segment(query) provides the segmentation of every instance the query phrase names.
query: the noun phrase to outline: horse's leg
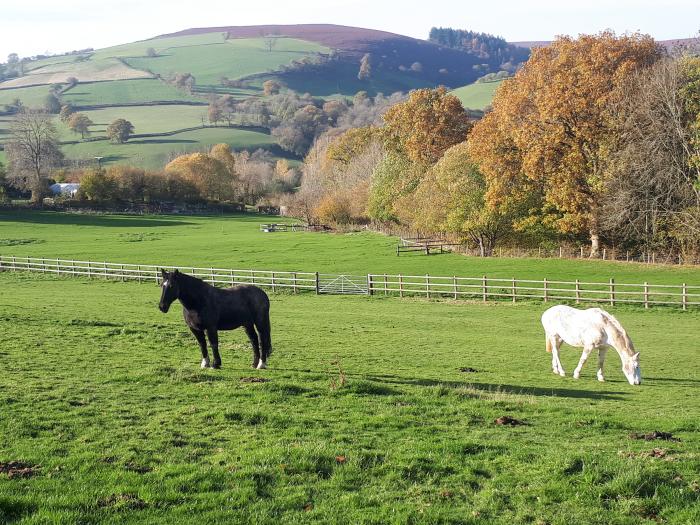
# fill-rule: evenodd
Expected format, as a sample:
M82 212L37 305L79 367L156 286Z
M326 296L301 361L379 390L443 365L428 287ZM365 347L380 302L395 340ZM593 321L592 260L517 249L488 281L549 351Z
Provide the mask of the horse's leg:
M221 368L221 358L219 353L218 344L218 333L216 328L211 329L207 329L207 336L209 340L210 345L212 349L214 360L212 366L212 368L218 369Z
M207 349L206 340L205 335L203 331L190 328L191 331L197 340L199 344L201 350L202 356L201 368L208 368L210 365Z
M253 362L252 367L257 368L259 364L260 360L260 352L258 336L252 324L248 325L245 325L245 329L250 341L251 345L253 349Z
M553 372L563 377L566 375L559 359L559 351L562 341L563 340L555 335L551 337L552 364Z
M267 368L266 362L272 351L271 342L271 331L269 317L269 312L265 310L265 313L261 315L255 324L260 337L261 347L261 359L258 365L259 369Z
M572 376L577 380L580 376L581 370L588 358L590 354L593 350L593 347L586 346L583 350L578 365L575 369Z
M601 347L598 351L598 362L597 379L601 382L605 381L603 370L604 363L608 348L606 347Z

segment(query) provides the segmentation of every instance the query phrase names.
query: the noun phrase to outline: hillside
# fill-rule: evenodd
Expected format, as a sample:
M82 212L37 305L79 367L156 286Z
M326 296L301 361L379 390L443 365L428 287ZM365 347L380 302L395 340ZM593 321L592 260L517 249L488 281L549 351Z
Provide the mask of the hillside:
M495 81L491 82L483 82L470 84L453 90L451 93L459 98L465 108L475 110L483 110L490 105L496 90L502 81Z
M7 130L18 99L26 107L43 107L51 89L56 90L61 104L70 104L93 121L89 136L84 138L70 132L65 123L56 120L66 156L84 165L94 162L94 157L104 157L104 163L128 163L159 169L172 155L201 149L218 142L226 142L236 149L264 148L277 157L298 158L279 147L270 130L244 119L224 125L209 122L207 110L212 97L228 95L238 102L260 99L264 81L274 80L299 93L308 93L313 97L350 97L363 90L371 96L440 85L456 87L471 83L485 72L477 67L478 57L430 42L387 32L345 26L313 24L270 26L227 26L190 29L142 41L24 62L21 76L0 81L0 109L7 109L0 117L0 144L7 139ZM117 117L127 119L135 125L135 136L125 144L110 144L105 135L106 126ZM368 56L371 72L363 81L357 78L363 56ZM470 105L482 107L488 103L486 94ZM180 81L190 77L189 84Z

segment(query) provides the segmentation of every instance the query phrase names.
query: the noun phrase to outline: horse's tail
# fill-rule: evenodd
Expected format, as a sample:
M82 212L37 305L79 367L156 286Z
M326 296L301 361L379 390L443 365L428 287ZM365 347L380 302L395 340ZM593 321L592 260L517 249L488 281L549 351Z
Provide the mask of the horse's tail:
M549 353L553 352L552 351L552 344L549 336L547 334L546 336L546 351Z
M271 337L271 327L269 313L269 302L259 316L257 329L258 328L262 350L262 354L266 360L272 352Z

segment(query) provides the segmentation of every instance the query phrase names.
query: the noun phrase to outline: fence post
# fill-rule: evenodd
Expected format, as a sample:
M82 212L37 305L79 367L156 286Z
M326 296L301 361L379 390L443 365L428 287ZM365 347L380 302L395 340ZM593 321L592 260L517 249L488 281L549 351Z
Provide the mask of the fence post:
M482 276L482 298L485 303L487 300L487 280L486 276Z
M648 283L646 282L644 282L644 303L645 309L648 309L649 307L649 301L648 303L649 295L648 297L649 292L648 287Z
M320 292L319 273L317 272L315 272L315 293L318 295Z
M368 295L372 296L373 294L372 282L372 278L371 274L367 274L367 283ZM317 292L318 294L318 273L316 273Z
M271 279L272 291L275 292L275 272L272 272L271 277Z
M606 260L606 248L603 248L603 260Z
M614 279L610 278L609 284L610 294L610 305L613 306L615 305L615 292Z
M76 271L75 262L73 258L71 261L71 273L74 277L76 275Z
M400 274L398 275L399 285L399 290L400 296L402 299L404 295L403 292L403 281L402 274Z
M387 275L388 274L384 274L383 278L384 284L384 295L387 295L388 293Z
M515 303L516 301L517 286L515 278L513 278L512 281L512 302Z
M455 300L459 299L458 298L457 280L456 276L453 276L453 295Z
M91 271L91 265L90 261L87 261L87 264L88 278L92 278Z
M543 280L543 298L545 303L548 302L548 297L547 280L545 277Z
M427 273L425 277L426 279L426 296L429 300L430 296L430 279L428 274Z
M141 265L138 265L137 268L137 278L139 283L141 283L141 277L142 279L141 270Z
M682 308L683 310L687 310L687 287L686 283L682 283Z
M293 272L293 293L296 294L297 294L297 273L295 272Z
M120 273L122 282L124 282L125 281L124 266L123 264L120 264Z
M584 256L584 248L582 245L580 248L580 258L583 258Z
M580 304L581 294L580 283L579 279L575 279L575 290L576 304Z
M60 265L58 257L56 260L57 271L57 275L61 276L60 275Z
M562 258L563 254L562 253L562 248L560 245L559 250L559 258Z
M108 280L109 277L108 276L107 264L106 261L103 261L103 271L105 280Z

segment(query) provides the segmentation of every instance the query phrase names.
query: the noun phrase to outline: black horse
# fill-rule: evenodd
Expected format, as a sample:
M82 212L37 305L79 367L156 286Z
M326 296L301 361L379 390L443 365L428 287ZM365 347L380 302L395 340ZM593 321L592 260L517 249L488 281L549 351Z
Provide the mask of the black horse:
M221 360L218 348L218 330L233 330L243 325L253 348L253 368L264 369L271 350L271 332L269 314L269 299L266 293L256 286L245 284L226 289L217 288L197 278L175 270L169 273L162 269L162 293L159 305L161 312L167 313L171 304L177 299L181 301L185 321L199 343L202 354L201 368L206 368L210 366L206 343L205 332L213 352L213 368L221 368Z

